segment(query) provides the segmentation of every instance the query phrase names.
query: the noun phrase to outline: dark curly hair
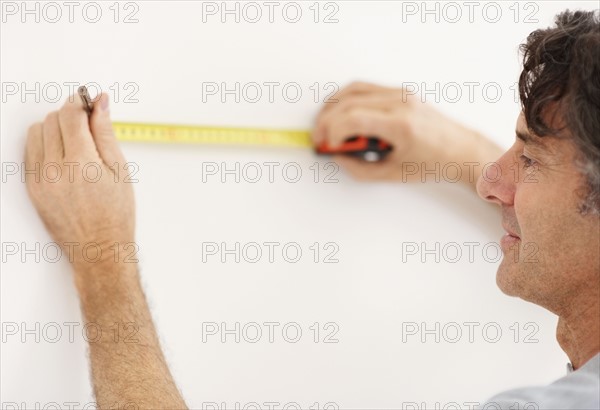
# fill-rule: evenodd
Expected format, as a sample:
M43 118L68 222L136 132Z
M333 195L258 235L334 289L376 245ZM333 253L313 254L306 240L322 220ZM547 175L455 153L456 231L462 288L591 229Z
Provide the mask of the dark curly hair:
M519 80L519 92L523 110L529 130L541 137L548 135L560 136L563 129L553 129L542 118L550 104L556 103L557 110L553 113L560 115L579 152L577 163L588 183L579 192L582 196L580 211L584 213L593 212L600 213L600 21L598 11L572 11L567 10L555 16L555 27L533 31L528 37L526 43L520 45L520 49L523 54L523 68Z

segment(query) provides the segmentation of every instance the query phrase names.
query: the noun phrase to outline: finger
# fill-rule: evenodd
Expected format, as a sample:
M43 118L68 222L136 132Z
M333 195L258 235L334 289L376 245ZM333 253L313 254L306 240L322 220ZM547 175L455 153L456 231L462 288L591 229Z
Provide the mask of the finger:
M349 98L359 96L377 95L384 96L390 94L398 93L398 89L386 87L364 82L354 82L326 100L329 102L323 106L321 113L324 113L338 106L338 104Z
M358 180L384 180L389 178L392 165L391 163L385 161L376 163L367 162L361 159L351 157L342 155L336 155L332 158L353 177Z
M43 143L43 138L42 123L35 123L29 128L25 153L25 163L27 172L25 174L28 187L32 182L32 178L34 178L35 182L39 182L42 165L44 160Z
M88 116L83 107L82 100L76 95L72 95L58 112L59 118L60 129L63 139L65 158L79 159L84 158L93 158L98 156L90 129Z
M117 163L121 167L125 161L112 127L109 108L109 98L108 94L103 93L100 97L95 106L90 119L90 125L96 148L103 162L110 167Z
M333 148L337 147L350 137L357 136L361 136L376 137L382 140L389 142L390 126L390 115L384 112L378 110L364 109L356 109L343 113L337 116L328 124L324 127L324 140Z
M379 92L393 91L393 88L383 86L367 82L359 81L355 81L350 84L335 95L340 98L343 98L349 95L364 94Z
M325 130L335 117L340 115L345 112L361 108L377 110L388 112L394 108L398 108L403 102L403 93L396 91L392 93L381 93L354 95L342 100L327 110L322 110L317 118L316 125L312 133L313 142L318 145L325 137Z
M338 113L348 111L355 108L368 108L385 110L389 110L396 107L401 104L406 102L401 91L396 91L392 92L367 94L362 94L349 96L333 106L327 111L321 113L321 117L326 117L334 113Z
M62 137L60 128L58 112L55 111L48 114L43 125L43 139L44 157L47 162L60 162L64 156L64 151Z

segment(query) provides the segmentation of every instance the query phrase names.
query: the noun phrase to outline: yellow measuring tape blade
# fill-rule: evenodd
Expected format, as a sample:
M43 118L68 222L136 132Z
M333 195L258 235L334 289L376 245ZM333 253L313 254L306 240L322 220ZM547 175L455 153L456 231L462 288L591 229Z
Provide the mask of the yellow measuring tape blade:
M122 141L168 143L228 144L249 145L266 145L311 148L313 146L309 131L299 130L263 129L194 126L114 122L113 128L117 138Z

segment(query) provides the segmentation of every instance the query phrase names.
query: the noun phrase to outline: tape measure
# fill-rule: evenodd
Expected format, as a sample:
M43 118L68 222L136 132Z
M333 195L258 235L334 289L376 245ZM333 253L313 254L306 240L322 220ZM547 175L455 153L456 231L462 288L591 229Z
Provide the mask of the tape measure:
M306 148L312 148L313 146L309 131L299 130L264 129L242 128L214 127L175 125L131 123L115 122L112 127L118 140L125 141L162 143L213 144L227 145L231 144L242 145L267 145Z
M342 154L358 157L370 162L375 162L383 159L393 148L389 143L372 136L351 136L343 143L336 147L332 147L325 141L314 147L309 131L298 130L265 129L214 127L136 123L113 122L113 129L118 140L124 141L166 143L185 143L231 145L265 145L307 148L314 148L316 153L325 155ZM80 87L77 92L89 117L92 113L94 104L85 85Z
M358 157L369 162L381 161L392 149L391 145L374 137L355 136L350 138L343 144L335 148L330 147L326 142L314 147L309 131L303 130L263 129L224 127L214 127L136 123L130 123L114 122L113 127L117 139L124 141L164 143L238 145L265 145L316 149L316 153L325 155L342 154Z

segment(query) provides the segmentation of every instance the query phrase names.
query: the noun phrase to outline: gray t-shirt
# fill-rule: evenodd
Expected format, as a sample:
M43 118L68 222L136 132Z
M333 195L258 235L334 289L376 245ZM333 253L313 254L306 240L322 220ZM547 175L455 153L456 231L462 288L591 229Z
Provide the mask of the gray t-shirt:
M489 410L537 410L575 409L580 410L589 409L600 410L600 352L578 369L574 371L568 365L568 374L564 377L547 386L521 388L507 391L494 396L481 406L480 409Z

